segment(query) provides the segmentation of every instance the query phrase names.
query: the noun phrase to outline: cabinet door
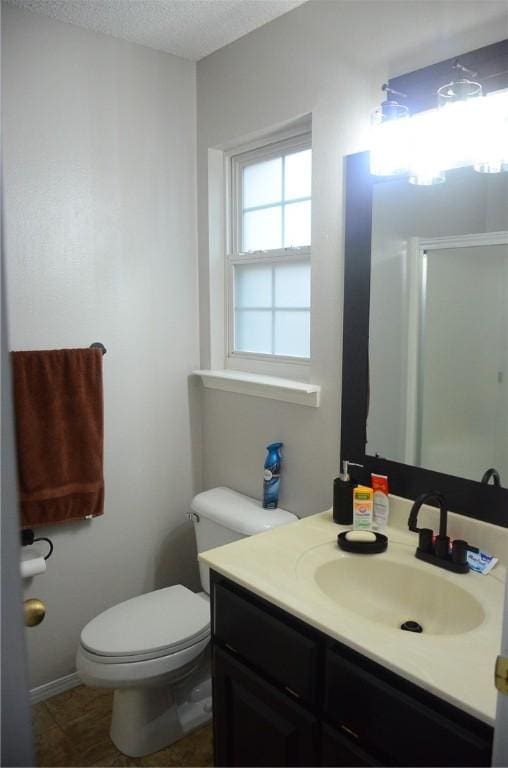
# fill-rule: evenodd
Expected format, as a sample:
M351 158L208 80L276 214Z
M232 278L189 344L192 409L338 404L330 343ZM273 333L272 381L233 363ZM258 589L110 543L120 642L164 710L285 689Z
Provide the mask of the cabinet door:
M330 721L355 733L362 744L370 744L378 755L382 757L385 765L424 766L489 766L491 754L491 729L483 723L469 721L470 727L455 721L450 717L431 707L428 695L425 702L405 693L349 659L333 651L327 654L327 670L325 688L325 714Z
M323 724L322 739L321 766L339 767L346 766L352 767L361 766L380 766L381 763L359 746L338 732Z
M298 704L259 677L229 654L215 647L213 662L213 686L215 766L308 766L317 765L318 755L317 745L319 729L317 720Z

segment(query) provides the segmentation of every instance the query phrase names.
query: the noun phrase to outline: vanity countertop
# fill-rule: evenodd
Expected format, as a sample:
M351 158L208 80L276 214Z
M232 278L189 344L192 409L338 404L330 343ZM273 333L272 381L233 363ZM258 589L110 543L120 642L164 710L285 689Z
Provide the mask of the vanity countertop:
M312 575L312 562L324 553L327 558L344 557L336 543L337 534L348 528L334 524L330 510L200 554L199 558L211 568L333 638L490 725L495 722L496 692L493 681L495 660L500 649L506 564L501 562L486 576L474 572L458 575L414 559L417 536L406 529L409 501L394 498L395 509L385 534L408 566L425 570L464 589L481 604L485 615L483 621L476 627L460 634L414 634L367 618L339 605L317 588ZM494 555L502 554L486 546L497 538L497 547L506 550L508 530L450 514L449 532L456 538L460 535ZM346 555L357 558L390 558L390 543L386 553L374 555ZM457 531L463 524L469 529ZM475 531L481 538L472 538ZM370 589L366 578L365 589Z

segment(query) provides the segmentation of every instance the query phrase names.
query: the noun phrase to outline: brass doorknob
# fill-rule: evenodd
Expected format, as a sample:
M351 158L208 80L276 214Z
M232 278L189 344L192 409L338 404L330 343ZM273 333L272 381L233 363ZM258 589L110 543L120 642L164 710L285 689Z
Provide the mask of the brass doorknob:
M46 606L40 599L32 598L24 601L24 622L26 626L31 627L35 626L41 623L45 616L46 612Z

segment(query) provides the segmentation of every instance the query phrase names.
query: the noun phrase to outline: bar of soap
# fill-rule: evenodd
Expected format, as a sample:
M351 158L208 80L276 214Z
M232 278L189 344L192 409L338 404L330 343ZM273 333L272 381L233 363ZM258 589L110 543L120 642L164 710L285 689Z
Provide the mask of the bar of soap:
M370 531L353 530L347 532L345 536L346 540L353 542L372 542L376 541L376 537L375 533Z

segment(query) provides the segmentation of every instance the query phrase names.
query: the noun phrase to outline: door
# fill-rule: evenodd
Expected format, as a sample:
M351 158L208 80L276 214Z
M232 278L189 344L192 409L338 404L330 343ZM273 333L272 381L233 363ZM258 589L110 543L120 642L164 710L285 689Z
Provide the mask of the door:
M215 765L224 766L310 766L318 764L318 754L317 743L319 735L319 727L317 719L288 697L239 662L229 654L216 647L214 651L213 672Z
M1 723L1 766L34 766L28 691L28 682L25 641L22 614L21 580L19 567L20 557L20 545L15 460L13 420L9 358L7 351L7 340L5 316L5 282L3 278L3 250L2 246L1 325L1 425L1 614L1 645L2 649L1 668L2 692Z
M508 695L498 692L498 699L494 735L493 756L492 765L500 768L508 766ZM508 582L505 589L504 619L502 640L500 654L508 658Z

